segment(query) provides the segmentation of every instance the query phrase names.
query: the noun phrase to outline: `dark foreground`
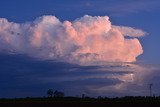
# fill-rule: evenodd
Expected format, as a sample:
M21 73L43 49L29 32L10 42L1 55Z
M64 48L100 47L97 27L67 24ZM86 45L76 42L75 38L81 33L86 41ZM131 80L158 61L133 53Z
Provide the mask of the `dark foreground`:
M29 98L11 99L0 99L0 107L9 107L7 106L14 107L99 107L122 106L155 106L153 107L158 106L160 107L160 97L132 97L114 98L82 98L70 97L67 97L63 98Z

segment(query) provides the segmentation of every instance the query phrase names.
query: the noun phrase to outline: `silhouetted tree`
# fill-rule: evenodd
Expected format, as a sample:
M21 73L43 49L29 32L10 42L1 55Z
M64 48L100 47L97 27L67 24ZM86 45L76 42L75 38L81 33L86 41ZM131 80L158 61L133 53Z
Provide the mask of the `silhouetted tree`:
M64 93L56 90L54 93L54 97L64 97Z
M48 97L52 97L54 93L53 90L54 89L48 89L47 93Z
M99 99L102 99L102 97L100 96L96 97Z
M82 98L85 98L85 94L82 94Z

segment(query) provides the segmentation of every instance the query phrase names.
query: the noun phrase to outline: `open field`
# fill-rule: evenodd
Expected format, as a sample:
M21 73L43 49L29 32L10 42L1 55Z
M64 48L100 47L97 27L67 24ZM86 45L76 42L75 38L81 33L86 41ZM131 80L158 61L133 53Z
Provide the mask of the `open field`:
M67 97L63 98L28 98L10 99L0 99L0 107L4 107L8 106L13 107L38 107L59 107L57 106L64 107L68 106L71 107L98 107L115 106L141 106L139 105L147 106L151 106L160 105L160 97L132 97L114 98L82 98L70 97Z

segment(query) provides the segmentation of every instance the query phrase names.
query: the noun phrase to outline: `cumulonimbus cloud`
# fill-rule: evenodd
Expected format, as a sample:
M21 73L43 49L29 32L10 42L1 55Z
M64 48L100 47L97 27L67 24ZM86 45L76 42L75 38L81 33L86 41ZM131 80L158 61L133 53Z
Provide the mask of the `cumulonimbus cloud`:
M12 22L10 22L6 19L0 17L0 51L10 53L8 52L20 53L43 59L48 59L55 60L64 61L72 63L84 64L88 63L104 61L105 62L131 62L136 61L136 57L143 53L142 47L137 37L143 36L147 33L139 29L136 29L129 27L118 26L112 25L110 21L108 16L94 16L94 17L86 15L82 17L75 20L71 22L67 21L62 22L54 16L43 16L38 18L32 22L20 24ZM125 35L133 37L131 38L126 38Z

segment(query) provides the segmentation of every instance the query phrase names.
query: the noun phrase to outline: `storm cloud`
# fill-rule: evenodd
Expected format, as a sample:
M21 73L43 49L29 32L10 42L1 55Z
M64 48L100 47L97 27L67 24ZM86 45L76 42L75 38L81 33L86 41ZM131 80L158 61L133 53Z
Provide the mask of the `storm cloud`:
M25 54L35 58L43 59L44 60L46 59L62 61L77 64L93 64L99 62L132 62L136 61L136 57L143 53L142 47L137 37L143 36L147 33L139 29L135 29L130 27L118 26L113 25L110 21L108 16L94 16L94 17L86 15L73 21L66 21L62 22L54 16L43 16L38 18L32 22L23 23L19 24L19 23L10 22L4 18L0 18L0 51L4 53ZM127 39L127 36L132 37Z

